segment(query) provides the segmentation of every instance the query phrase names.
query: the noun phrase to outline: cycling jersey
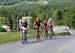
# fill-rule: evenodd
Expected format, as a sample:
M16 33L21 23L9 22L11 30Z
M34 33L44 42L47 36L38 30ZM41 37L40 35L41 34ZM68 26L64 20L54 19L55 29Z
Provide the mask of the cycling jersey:
M22 27L27 28L28 23L26 22L21 22L21 26L24 26Z

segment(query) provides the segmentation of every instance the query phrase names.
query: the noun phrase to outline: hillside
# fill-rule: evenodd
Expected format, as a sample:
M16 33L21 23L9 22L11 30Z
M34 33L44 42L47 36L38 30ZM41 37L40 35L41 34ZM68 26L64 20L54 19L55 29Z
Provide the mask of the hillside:
M39 1L40 2L44 0L0 0L0 5L3 6L11 5L20 4L24 3L26 1L30 2L34 2ZM75 0L47 0L50 2L48 3L52 5L56 4L60 4L64 3L67 4L67 3L71 4L75 4Z
M25 1L31 2L38 1L36 0L0 0L0 5L5 5L3 6L9 5L13 5L19 3L21 3Z

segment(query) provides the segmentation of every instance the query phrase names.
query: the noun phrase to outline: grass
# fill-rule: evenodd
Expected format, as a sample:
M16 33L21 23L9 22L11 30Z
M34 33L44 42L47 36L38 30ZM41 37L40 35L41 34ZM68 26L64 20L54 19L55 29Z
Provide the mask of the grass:
M8 42L15 41L20 39L20 34L17 32L0 32L0 44Z
M20 36L21 36L20 32L0 32L0 44L10 42L20 40ZM36 35L35 31L30 31L28 34L28 38L31 39L36 37ZM42 36L40 37L43 37L42 32L41 34Z
M10 42L20 40L20 32L0 32L0 44ZM36 34L35 31L30 31L28 34L28 38L31 39L32 38L36 38ZM55 36L59 36L60 35L64 36L65 35L69 35L66 33L58 33L60 34L56 33L55 32ZM44 33L41 32L40 34L42 39L43 36L44 38Z

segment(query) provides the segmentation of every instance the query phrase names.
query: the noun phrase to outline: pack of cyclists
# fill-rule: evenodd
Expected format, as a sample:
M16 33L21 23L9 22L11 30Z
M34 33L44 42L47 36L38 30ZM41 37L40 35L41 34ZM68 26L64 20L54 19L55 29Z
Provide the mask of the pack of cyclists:
M52 39L53 34L54 36L53 26L53 22L52 18L47 19L46 18L42 24L40 18L36 17L36 19L34 20L33 27L34 31L35 29L36 34L36 38L37 42L41 40L40 37L41 36L40 33L43 28L44 32L44 35L45 39L49 39L47 38ZM29 42L27 40L27 36L29 29L29 24L28 24L26 19L28 18L24 18L22 17L19 21L19 26L21 35L21 39L23 44Z

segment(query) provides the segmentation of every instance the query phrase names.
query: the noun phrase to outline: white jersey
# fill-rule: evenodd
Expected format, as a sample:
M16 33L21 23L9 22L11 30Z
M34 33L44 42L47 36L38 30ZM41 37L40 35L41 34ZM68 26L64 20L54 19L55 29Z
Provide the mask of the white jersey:
M47 24L49 25L47 26L52 26L53 24L53 22L51 18L49 19Z

